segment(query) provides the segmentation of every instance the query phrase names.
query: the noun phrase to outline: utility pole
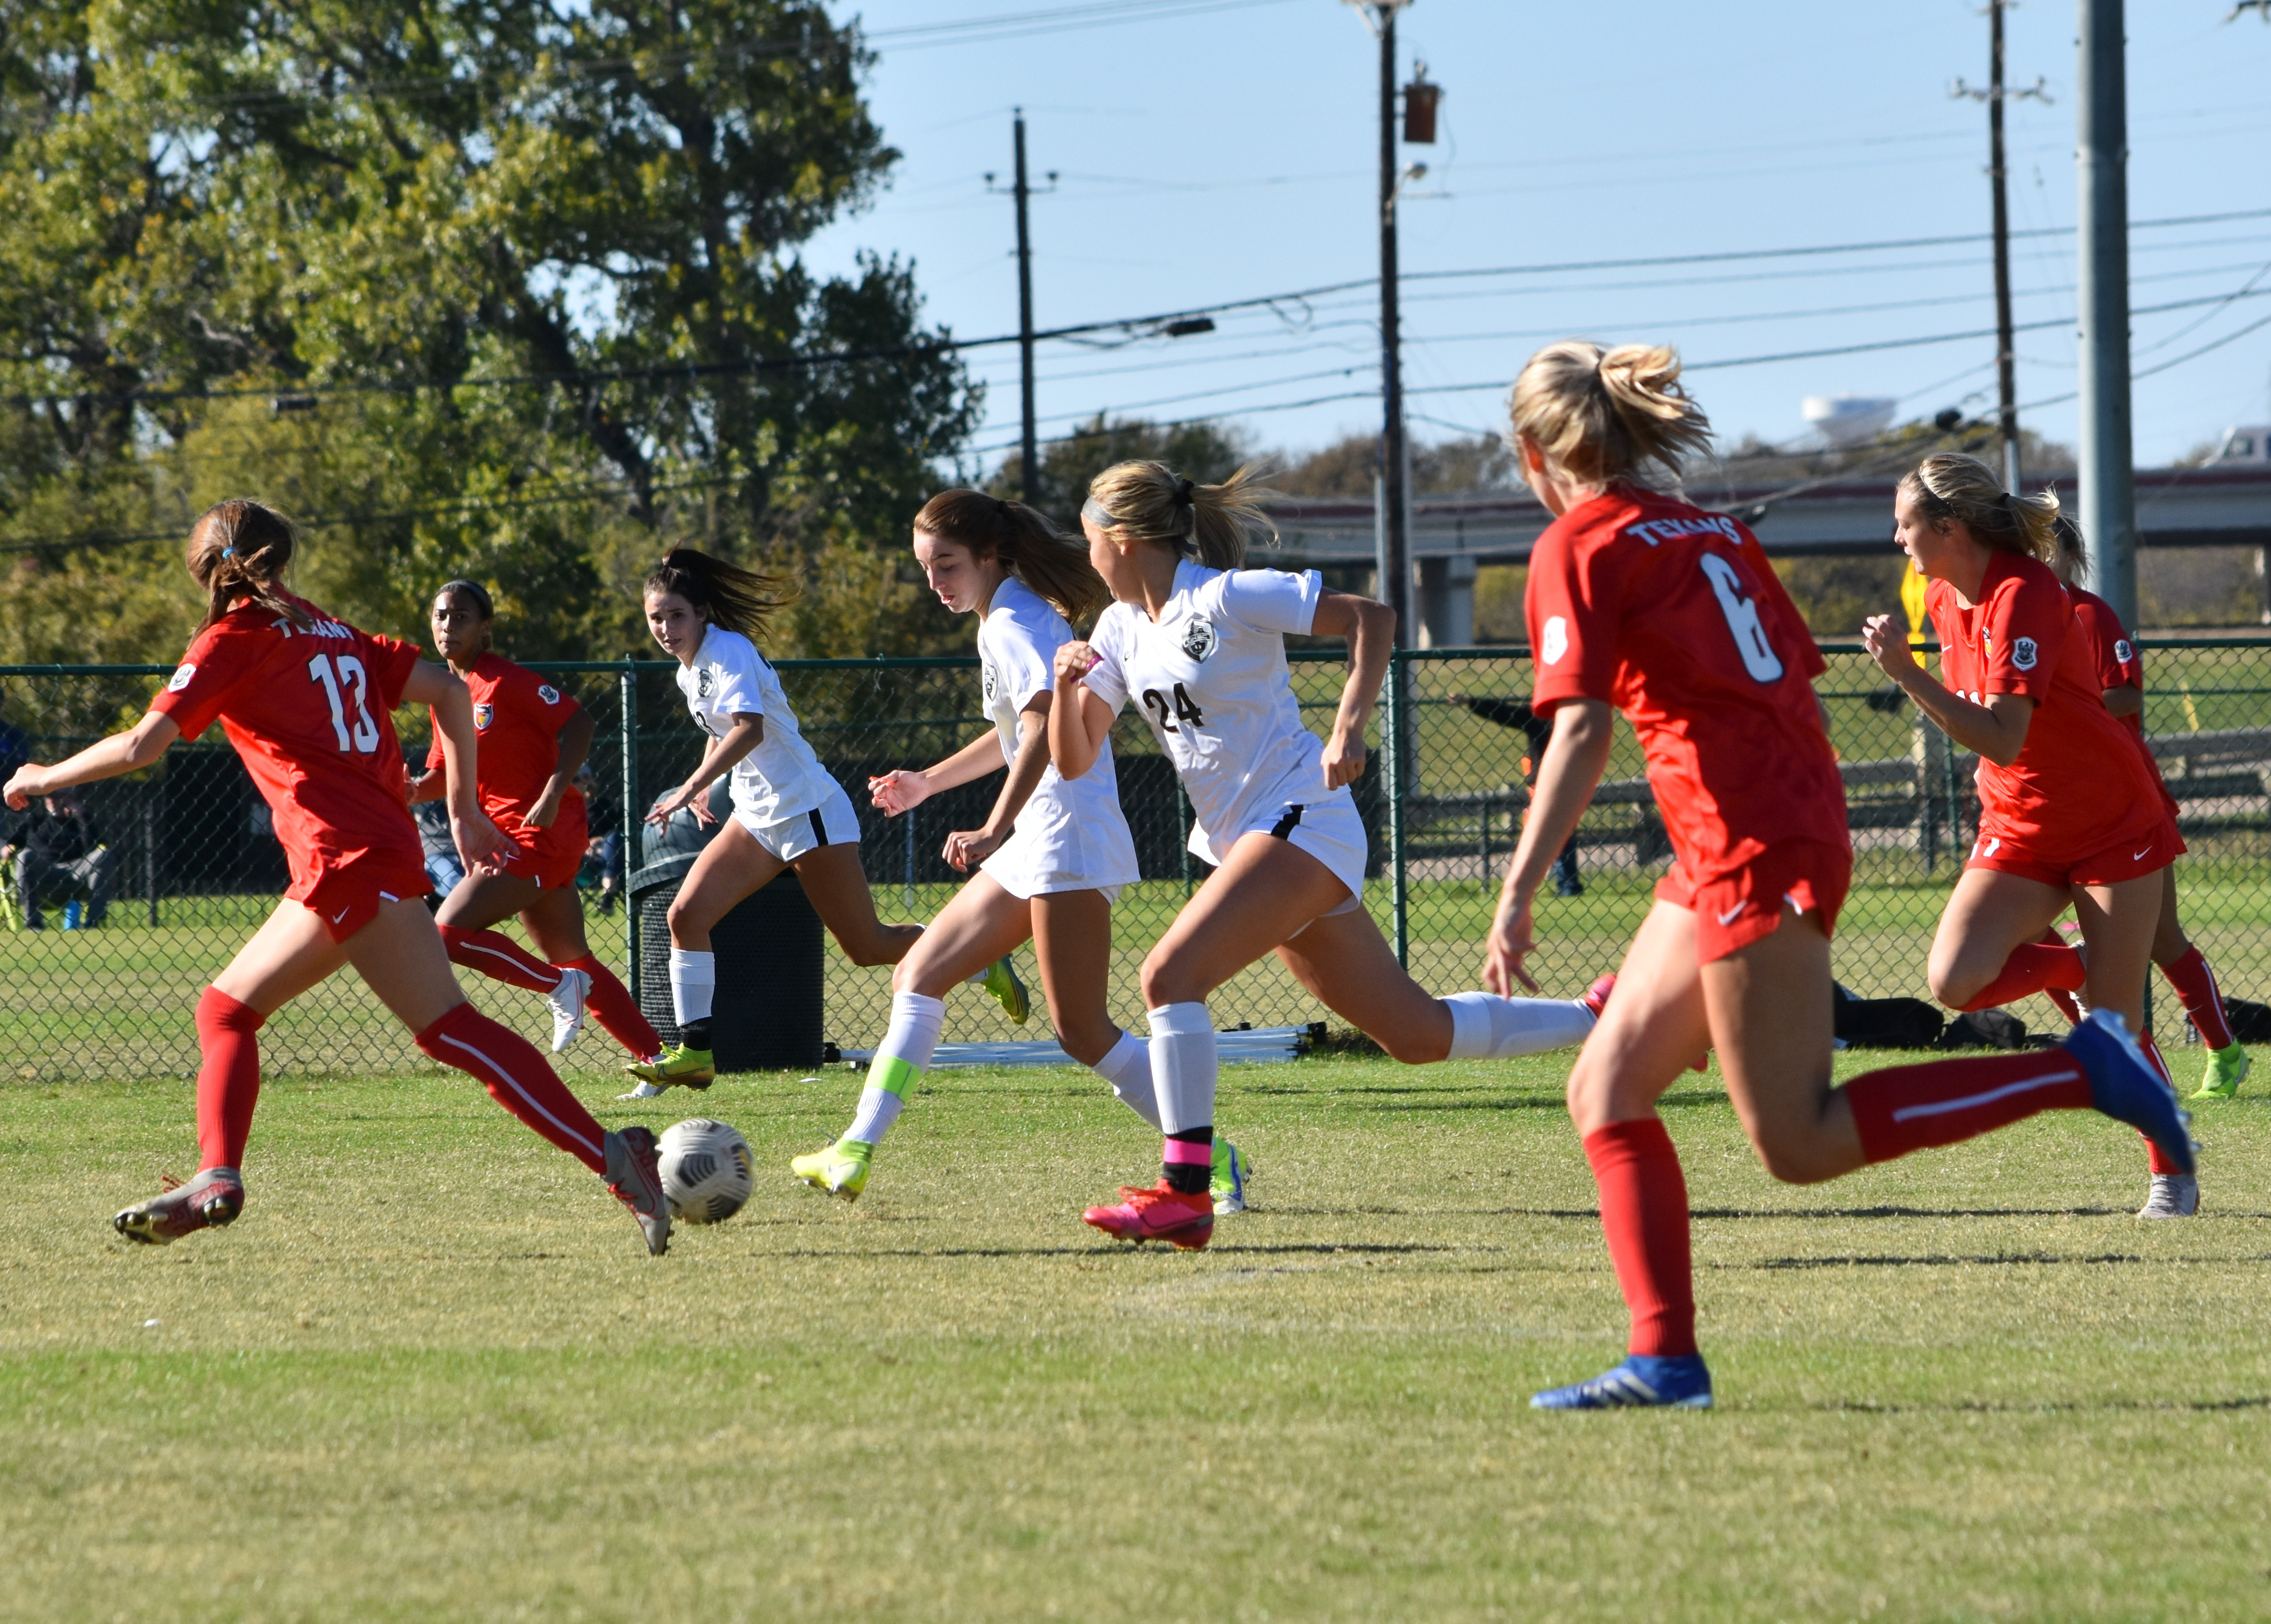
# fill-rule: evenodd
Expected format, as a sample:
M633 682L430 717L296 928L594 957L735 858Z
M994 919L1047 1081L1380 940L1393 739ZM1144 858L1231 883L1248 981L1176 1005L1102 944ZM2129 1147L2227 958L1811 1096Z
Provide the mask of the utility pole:
M2078 230L2080 314L2080 520L2091 558L2091 587L2111 603L2125 625L2137 627L2134 495L2131 414L2126 161L2126 40L2123 0L2077 0Z
M1010 190L1015 201L1019 308L1019 334L1022 412L1021 451L1021 495L1029 505L1039 500L1037 427L1034 364L1034 325L1031 287L1029 200L1033 194L1028 177L1025 123L1020 108L1013 109L1014 178ZM984 178L991 190L994 175L989 172ZM1058 172L1050 171L1046 178L1054 183Z
M1985 90L1972 89L1958 78L1953 94L1986 102L1990 122L1993 255L1998 339L1997 359L2000 431L2003 445L2005 488L2018 491L2022 477L2020 436L2016 404L2014 324L2011 300L2004 105L2007 100L2050 101L2041 78L2032 89L2006 90L2004 11L2017 0L1988 0L1985 8L1991 25L1990 83Z

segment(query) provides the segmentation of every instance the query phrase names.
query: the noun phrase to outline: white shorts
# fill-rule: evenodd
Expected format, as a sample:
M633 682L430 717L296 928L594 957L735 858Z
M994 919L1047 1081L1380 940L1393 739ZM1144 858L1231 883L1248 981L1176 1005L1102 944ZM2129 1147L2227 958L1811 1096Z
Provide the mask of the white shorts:
M1225 858L1239 838L1257 831L1284 840L1316 859L1349 889L1349 899L1326 913L1329 916L1352 911L1360 905L1367 859L1367 839L1362 819L1348 793L1341 791L1316 802L1284 805L1269 812L1216 846Z
M861 838L856 810L840 786L831 783L831 794L818 807L770 823L753 823L736 805L733 820L785 865L823 846L848 843L857 845Z
M1141 877L1131 837L1115 805L1109 818L1082 819L1063 797L1036 793L1020 814L1012 837L980 865L980 868L1013 897L1024 901L1034 896L1095 890L1114 902L1121 887Z

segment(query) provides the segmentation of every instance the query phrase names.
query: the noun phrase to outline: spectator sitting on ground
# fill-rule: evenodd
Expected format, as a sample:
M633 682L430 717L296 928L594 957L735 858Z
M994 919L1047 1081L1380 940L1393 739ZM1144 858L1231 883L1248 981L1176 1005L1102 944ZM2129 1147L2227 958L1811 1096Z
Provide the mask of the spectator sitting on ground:
M43 930L42 902L52 894L85 891L88 900L84 923L89 927L101 927L106 920L115 853L100 843L98 834L76 792L66 788L28 808L16 818L5 846L0 846L0 861L11 862L26 929Z

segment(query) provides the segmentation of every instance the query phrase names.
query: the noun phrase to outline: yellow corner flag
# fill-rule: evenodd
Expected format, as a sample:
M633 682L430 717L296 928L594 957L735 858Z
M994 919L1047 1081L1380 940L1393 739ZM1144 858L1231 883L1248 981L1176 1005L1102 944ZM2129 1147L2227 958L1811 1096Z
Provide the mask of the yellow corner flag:
M1901 598L1909 624L1909 640L1912 648L1923 646L1928 639L1925 630L1925 602L1928 582L1910 562L1904 560L1901 583Z

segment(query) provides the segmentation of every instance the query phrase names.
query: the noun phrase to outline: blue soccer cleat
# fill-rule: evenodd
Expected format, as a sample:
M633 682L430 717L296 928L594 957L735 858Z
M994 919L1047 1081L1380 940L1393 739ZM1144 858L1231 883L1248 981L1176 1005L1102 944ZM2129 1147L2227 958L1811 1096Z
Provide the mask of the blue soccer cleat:
M2093 1106L2103 1114L2137 1128L2185 1174L2195 1173L2195 1146L2188 1132L2189 1116L2182 1108L2173 1090L2139 1048L2120 1014L2096 1008L2059 1045L2081 1064L2089 1082Z
M1531 1407L1545 1410L1595 1410L1629 1407L1711 1408L1713 1400L1710 1375L1701 1354L1669 1357L1631 1355L1620 1365L1589 1381L1538 1392L1531 1398Z

